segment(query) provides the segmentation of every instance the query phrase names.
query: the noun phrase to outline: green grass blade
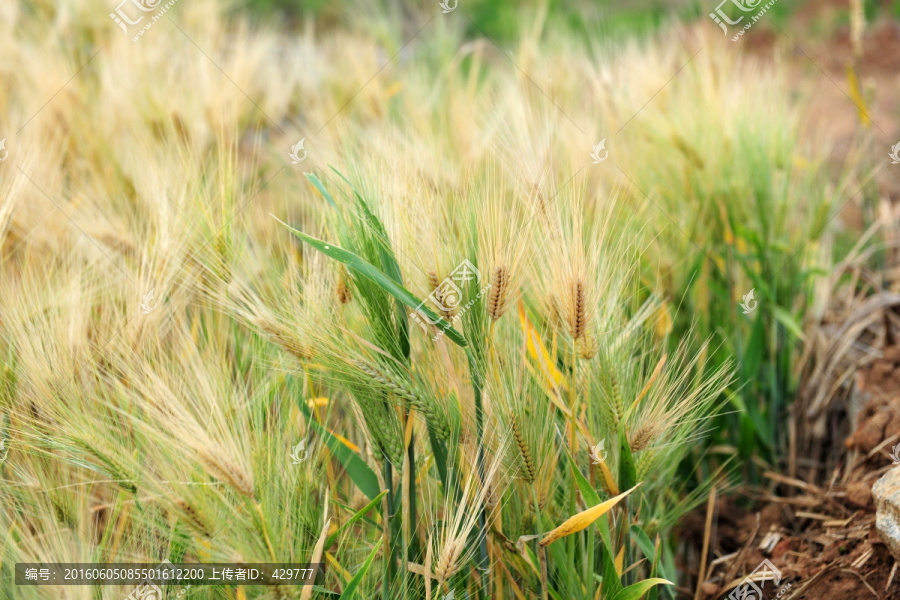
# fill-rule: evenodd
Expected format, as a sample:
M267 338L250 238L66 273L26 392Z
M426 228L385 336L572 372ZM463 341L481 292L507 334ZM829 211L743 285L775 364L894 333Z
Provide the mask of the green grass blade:
M372 500L379 498L383 493L379 486L377 476L361 458L340 440L314 419L310 408L300 400L297 405L310 424L323 438L334 456L344 467L348 474L359 490Z
M345 176L332 166L329 167L350 187L365 217L365 222L374 232L378 247L378 254L382 268L386 274L400 284L403 284L402 274L395 254L390 245L386 230L378 218L371 210L368 204L362 196ZM409 331L408 324L402 305L398 300L397 307L398 316L397 323L398 329L397 333L402 354L408 359L410 355ZM307 178L318 190L334 209L338 207L322 182L313 174L307 174Z
M358 273L369 279L407 306L420 311L439 327L445 329L445 333L449 339L461 347L467 346L466 340L442 318L438 316L428 308L415 296L399 283L374 266L353 253L303 233L279 220L284 225L296 236L327 256L344 264Z
M368 204L362 196L352 185L349 180L333 167L331 167L351 188L366 218L366 224L372 228L375 232L378 243L378 253L382 268L385 274L402 286L403 282L402 273L394 252L390 244L386 229L378 217L373 213ZM409 359L411 349L410 347L408 322L401 301L397 298L398 328L398 334L402 355Z
M306 176L309 181L314 185L319 192L326 200L330 204L332 208L337 208L336 204L333 198L315 174L311 173L307 173Z
M354 523L362 519L367 513L378 505L385 494L387 494L387 490L383 490L379 495L370 501L367 505L357 512L335 532L328 536L324 547L328 548L334 543L339 535Z
M612 600L638 600L648 591L652 588L660 584L673 585L672 582L659 578L652 578L641 581L622 589L614 596L612 596Z
M609 548L604 548L602 554L602 569L603 573L602 584L603 598L614 598L623 588L612 557L615 552L615 548Z
M619 429L619 444L620 448L619 463L619 479L618 483L620 490L627 490L633 488L637 483L637 476L635 463L633 458L624 427L620 422Z
M587 506L596 506L603 501L578 468L577 464L566 446L564 446L576 484ZM607 548L612 549L613 547L610 531L609 532L608 518L605 516L597 520L594 524L597 528L603 541Z
M656 551L653 543L644 531L637 525L631 525L630 530L631 537L636 543L645 557L649 561L653 561L656 555Z
M443 440L439 439L432 430L431 428L428 428L429 439L436 467L442 484L445 490L449 493L450 489L450 481L448 476L447 467L448 454L446 445Z
M340 594L326 589L320 586L314 586L312 588L315 592L329 596L333 596L340 599Z
M356 590L359 586L367 574L375 557L380 549L382 544L382 538L378 538L377 542L362 566L348 583L341 596L341 600L352 600L355 596Z
M804 336L800 322L787 310L777 305L773 307L773 311L776 321L783 325L796 339L802 340Z

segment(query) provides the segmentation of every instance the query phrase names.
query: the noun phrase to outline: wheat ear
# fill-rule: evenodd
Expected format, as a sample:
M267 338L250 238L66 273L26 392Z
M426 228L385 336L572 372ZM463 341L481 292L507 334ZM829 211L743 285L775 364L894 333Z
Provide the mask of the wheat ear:
M509 270L505 265L500 265L495 268L492 274L491 281L491 291L488 300L488 311L492 321L496 321L503 315L506 310L510 286L510 275Z
M514 439L525 468L525 478L528 483L534 482L536 475L535 465L531 454L528 447L517 418L513 415L511 418L512 431Z
M239 493L249 498L254 496L254 484L252 476L245 471L220 448L212 445L202 448L200 454L201 463L214 478L229 485Z
M209 528L204 522L199 514L190 504L183 500L176 500L175 504L180 510L184 521L204 537L209 538L211 537Z
M401 383L394 380L389 374L385 373L376 367L360 360L354 360L353 364L375 381L397 396L405 400L422 412L430 426L434 429L435 433L444 439L448 439L450 435L449 427L445 421L432 405L423 401L419 396Z
M568 310L570 334L574 340L578 340L584 337L587 326L587 302L584 282L580 279L575 279L572 283L571 293L569 296L569 305Z

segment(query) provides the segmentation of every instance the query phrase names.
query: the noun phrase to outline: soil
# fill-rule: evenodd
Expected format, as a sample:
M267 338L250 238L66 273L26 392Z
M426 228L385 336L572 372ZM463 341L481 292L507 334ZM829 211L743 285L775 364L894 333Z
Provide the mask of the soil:
M888 153L900 136L900 114L897 109L900 98L900 24L885 10L872 22L867 23L862 40L862 55L854 61L850 27L846 23L849 0L817 0L807 2L793 15L789 25L781 30L770 26L745 37L746 51L766 61L787 62L800 93L811 100L804 117L810 143L816 144L827 139L831 145L832 162L837 168L848 162L861 161L878 166L886 162ZM875 180L880 194L900 203L900 178L885 174ZM863 223L853 202L842 211L842 218L849 227L859 227ZM860 99L853 91L851 77L858 79Z
M885 349L884 356L861 371L857 386L867 401L858 417L858 425L855 431L846 441L846 445L849 450L855 450L868 454L883 450L882 455L892 450L894 444L900 437L900 384L900 346L893 346Z
M900 445L900 345L885 348L883 356L857 372L856 386L865 402L853 432L846 440L846 456L828 484L821 487L777 474L768 474L775 487L754 494L766 498L750 508L743 507L733 496L719 499L716 506L715 526L711 534L713 565L702 586L702 599L727 598L740 580L767 559L781 571L782 579L778 587L783 590L781 599L819 598L900 600L900 574L895 573L895 562L875 527L875 510L871 493L872 484L895 464L891 455L893 445ZM682 540L703 540L705 513L701 510L687 518L678 534ZM765 600L779 596L771 581L763 588Z

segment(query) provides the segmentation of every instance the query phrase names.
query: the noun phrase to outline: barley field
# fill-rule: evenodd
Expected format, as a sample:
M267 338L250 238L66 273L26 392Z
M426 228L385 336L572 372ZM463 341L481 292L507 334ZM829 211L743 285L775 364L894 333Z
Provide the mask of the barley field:
M839 597L900 599L883 505L870 488L899 462L900 408L886 374L900 328L897 235L900 64L883 57L900 48L899 10L889 2L625 2L444 0L401 2L241 0L6 0L0 7L0 592L1 600L223 599L586 600ZM220 565L199 577L159 576L167 566Z

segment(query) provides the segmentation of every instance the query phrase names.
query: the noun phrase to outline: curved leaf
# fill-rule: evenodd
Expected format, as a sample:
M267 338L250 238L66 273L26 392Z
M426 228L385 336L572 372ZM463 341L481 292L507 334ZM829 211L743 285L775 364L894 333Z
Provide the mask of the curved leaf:
M467 346L466 340L446 321L424 305L421 301L398 282L354 253L308 235L275 218L287 227L294 235L329 257L342 263L372 281L405 305L424 314L434 323L444 330L448 338L461 347Z
M615 506L620 501L631 493L638 486L635 486L630 489L612 498L585 510L569 518L556 528L547 534L540 542L540 546L545 546L561 538L584 529Z
M322 436L334 456L344 467L348 474L359 490L372 500L379 497L382 493L376 476L362 458L350 449L327 429L314 419L310 409L305 402L299 401L297 405L312 427Z
M379 537L377 542L362 566L348 583L341 596L341 600L352 600L355 596L356 590L362 582L371 566L374 559L381 547L383 539Z
M660 584L673 585L670 581L660 578L653 578L644 580L629 586L621 590L612 597L612 600L638 600L648 591L655 586Z

